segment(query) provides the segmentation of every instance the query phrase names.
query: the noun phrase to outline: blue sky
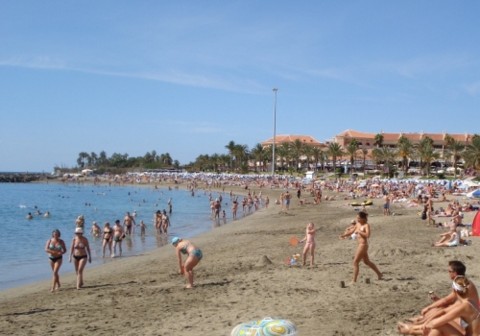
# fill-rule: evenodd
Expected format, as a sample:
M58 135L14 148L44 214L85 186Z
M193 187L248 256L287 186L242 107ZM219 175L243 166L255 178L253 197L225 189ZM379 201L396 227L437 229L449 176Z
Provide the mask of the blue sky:
M0 1L0 171L52 171L54 166L73 167L80 152L127 153L131 156L142 156L147 152L168 153L183 164L193 161L200 154L228 153L225 147L231 140L251 147L273 136L273 87L278 87L277 106L277 134L305 134L324 142L348 128L367 132L422 132L479 133L480 87L480 32L478 21L480 1L383 1L258 1L141 1L112 0L94 1L53 1Z

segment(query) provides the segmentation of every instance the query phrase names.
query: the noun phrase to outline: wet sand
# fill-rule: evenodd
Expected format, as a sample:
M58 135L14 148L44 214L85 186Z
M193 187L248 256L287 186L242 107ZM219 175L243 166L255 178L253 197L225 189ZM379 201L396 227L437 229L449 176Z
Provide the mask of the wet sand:
M384 274L384 280L378 281L373 271L361 263L359 281L354 285L348 285L352 277L352 261L356 245L355 241L337 239L356 213L346 200L324 201L319 205L308 204L301 206L294 196L290 211L284 214L274 202L281 191L261 190L270 195L270 207L192 239L195 244L203 250L204 258L196 268L195 288L191 290L184 289L185 279L177 273L177 263L173 247L166 246L141 256L117 259L113 262L95 268L87 266L85 273L85 287L79 291L75 289L74 275L61 274L62 289L52 294L49 290L50 281L0 292L0 330L3 335L180 335L184 336L211 335L229 335L234 326L240 323L269 316L288 319L295 323L300 335L397 335L396 322L412 316L429 303L428 292L433 289L438 295L445 295L450 289L447 267L448 260L457 259L467 264L467 274L478 286L480 242L473 236L473 245L450 248L431 248L431 244L443 230L426 225L418 216L419 208L404 208L397 204L391 205L395 216L383 217L380 200L376 200L368 210L372 233L369 250L370 258ZM284 260L295 253L301 253L302 246L293 247L288 244L292 236L303 237L306 224L312 220L318 229L317 235L316 262L314 268L284 265ZM470 223L475 213L466 213L464 223ZM45 268L49 266L45 256Z

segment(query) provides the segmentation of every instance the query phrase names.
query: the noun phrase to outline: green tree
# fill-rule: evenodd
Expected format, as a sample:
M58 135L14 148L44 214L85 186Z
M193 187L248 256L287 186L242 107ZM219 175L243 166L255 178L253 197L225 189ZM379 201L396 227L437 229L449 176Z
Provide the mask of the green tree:
M264 167L266 155L265 151L263 147L260 143L258 143L252 148L251 153L251 155L255 162L255 171L259 170L258 169L257 164L258 162L260 166L262 171L264 170Z
M313 156L314 162L314 171L317 171L317 167L321 160L321 156L325 155L324 154L322 150L319 146L313 146L311 149L311 156Z
M297 139L291 144L291 150L292 156L294 160L295 166L295 170L297 171L299 170L300 158L304 153L305 144L301 141L302 140Z
M355 157L357 152L359 148L359 143L357 139L353 138L346 148L346 153L349 155L351 168L351 174L353 174L354 170Z
M77 159L77 164L80 169L82 169L86 167L91 159L90 160L90 155L86 152L80 152Z
M476 134L472 137L472 142L467 145L465 149L464 155L465 164L467 165L464 167L472 168L476 170L480 170L480 136Z
M402 170L403 170L406 175L408 171L408 161L411 157L414 151L414 147L411 141L406 137L402 135L399 139L397 143L397 149L398 155L401 159L402 163Z
M290 143L286 142L283 143L279 145L277 149L278 156L280 159L280 165L283 170L285 166L284 162L286 162L287 168L289 167L289 162L291 161L292 153L291 147Z
M107 154L105 151L101 151L99 154L99 156L97 162L97 167L105 167L107 166L109 162Z
M430 137L423 137L420 141L417 147L418 156L419 156L422 169L422 173L425 177L430 175L430 166L433 161L439 158L440 155L434 150L433 141Z
M375 135L374 140L374 145L378 148L383 147L384 138L383 134L379 133Z
M237 162L236 164L239 165L242 172L246 172L248 169L247 162L249 154L248 147L247 145L243 145L237 144L235 147L234 152L234 156Z
M445 140L447 152L447 156L451 157L453 163L454 171L454 176L456 179L457 175L457 169L459 161L462 159L462 152L464 151L465 147L462 143L456 140L451 136L447 134L445 137Z
M233 171L235 168L235 162L234 164L235 156L235 152L236 146L237 146L233 140L232 139L225 147L227 150L228 148L228 153L230 156L230 167Z
M383 163L383 167L384 167L383 173L389 175L391 178L395 172L395 166L394 168L395 160L396 156L398 155L396 151L393 149L386 146L382 146L384 147L373 149L372 154L373 157L377 164L378 166L378 163Z
M366 147L362 146L361 150L362 154L362 165L363 173L365 176L366 170L366 160L368 152L368 149Z
M334 173L336 173L336 166L337 158L342 156L345 154L344 153L341 146L338 143L332 142L328 145L327 154L328 156L332 158L332 164Z
M125 154L113 153L109 161L110 161L111 166L117 168L123 168L128 167L128 159L129 155L127 154Z

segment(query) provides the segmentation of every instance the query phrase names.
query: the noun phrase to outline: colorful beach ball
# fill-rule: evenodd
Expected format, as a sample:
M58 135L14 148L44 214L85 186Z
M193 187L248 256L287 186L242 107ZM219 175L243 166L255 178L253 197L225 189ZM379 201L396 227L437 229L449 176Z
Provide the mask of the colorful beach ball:
M297 330L295 325L291 321L282 319L273 319L267 317L262 320L252 321L244 323L238 325L231 331L231 336L297 336Z

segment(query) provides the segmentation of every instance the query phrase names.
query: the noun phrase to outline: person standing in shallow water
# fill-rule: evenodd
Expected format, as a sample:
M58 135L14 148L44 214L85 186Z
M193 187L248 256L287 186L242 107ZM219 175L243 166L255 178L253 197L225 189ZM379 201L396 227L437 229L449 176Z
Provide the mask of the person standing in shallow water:
M359 264L361 260L374 271L377 275L379 280L381 280L383 276L375 264L369 259L368 252L368 247L369 245L368 240L370 236L370 226L367 221L368 221L368 215L365 211L360 211L357 216L357 221L354 233L356 234L356 238L358 242L357 250L356 251L353 262L353 276L352 283L358 282L357 281L359 273Z

